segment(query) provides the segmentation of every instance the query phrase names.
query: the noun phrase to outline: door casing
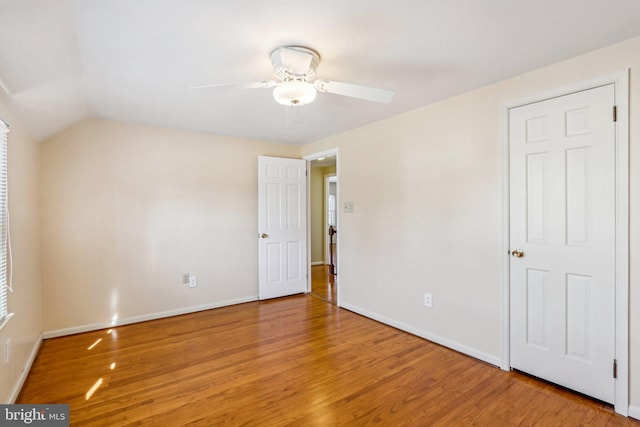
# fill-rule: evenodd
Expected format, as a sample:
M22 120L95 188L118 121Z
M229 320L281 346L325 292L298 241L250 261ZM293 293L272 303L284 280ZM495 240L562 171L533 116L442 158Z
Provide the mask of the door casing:
M501 369L510 371L510 260L509 256L510 246L509 174L510 170L509 157L509 109L609 84L615 84L615 101L617 109L616 134L616 223L615 227L616 241L616 323L615 352L617 363L617 378L615 388L615 412L628 417L629 401L629 330L628 326L629 314L628 302L629 298L629 181L629 123L628 119L629 69L615 74L595 79L504 103L501 109L501 126L503 179L503 272L501 305L502 333Z

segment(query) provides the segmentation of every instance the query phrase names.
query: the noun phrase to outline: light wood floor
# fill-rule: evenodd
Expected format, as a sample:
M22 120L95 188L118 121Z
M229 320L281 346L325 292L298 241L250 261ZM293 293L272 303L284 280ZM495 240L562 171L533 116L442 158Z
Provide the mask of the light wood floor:
M337 300L336 276L329 274L329 265L317 265L311 267L312 273L312 282L311 293L335 305Z
M500 426L504 425L575 426L609 426L640 425L634 421L614 414L610 407L520 374L505 372L484 363L357 315L308 294L283 299L245 304L106 330L47 340L43 344L17 403L70 403L72 425L131 425L170 426L192 425L311 426L411 425L422 426ZM101 384L89 398L86 393L96 384Z

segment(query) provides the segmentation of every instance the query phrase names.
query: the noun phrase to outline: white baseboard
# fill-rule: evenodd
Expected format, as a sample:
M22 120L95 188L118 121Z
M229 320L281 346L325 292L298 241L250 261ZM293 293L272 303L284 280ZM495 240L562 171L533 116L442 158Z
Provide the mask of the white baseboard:
M630 405L628 409L628 413L629 417L636 418L634 419L640 420L640 406Z
M316 262L311 262L311 266L322 265L324 265L324 261L314 261Z
M389 318L341 301L340 307L388 325L454 350L496 366L500 367L500 358L445 338L421 330L402 322L397 321Z
M229 300L178 309L146 314L142 315L119 319L114 322L109 322L89 324L73 327L49 331L45 331L42 336L46 339L103 329L135 323L169 317L202 311L249 302L258 301L258 295L248 297Z
M13 389L9 402L13 404L17 399L27 378L40 347L44 336L40 334L33 347L18 380Z

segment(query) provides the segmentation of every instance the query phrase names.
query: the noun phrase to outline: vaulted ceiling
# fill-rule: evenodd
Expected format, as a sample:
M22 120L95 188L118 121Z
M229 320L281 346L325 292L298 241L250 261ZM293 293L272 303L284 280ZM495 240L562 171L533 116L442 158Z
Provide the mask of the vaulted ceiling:
M37 139L44 139L86 117L93 117L266 140L302 144L351 129L629 38L640 35L640 0L328 0L324 1L262 0L0 0L0 97ZM298 120L285 120L292 112L275 102L270 89L241 90L236 88L190 90L188 86L211 83L246 82L274 79L269 53L280 45L307 45L322 55L317 74L323 78L393 90L396 94L388 105L320 93L314 103L300 108Z

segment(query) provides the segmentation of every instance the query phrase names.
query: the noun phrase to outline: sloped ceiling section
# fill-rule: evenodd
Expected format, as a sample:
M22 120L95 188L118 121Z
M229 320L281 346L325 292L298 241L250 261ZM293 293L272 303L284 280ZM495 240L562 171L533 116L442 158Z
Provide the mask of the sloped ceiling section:
M86 105L87 95L83 85L81 60L77 45L78 40L75 22L75 3L70 0L59 1L15 0L0 0L0 98L27 126L33 137L43 139L65 128L87 116L88 112Z
M44 139L87 116L281 142L303 144L406 111L629 38L640 35L640 2L636 0L483 0L418 1L414 0L329 0L324 2L244 0L0 0L0 74L2 98L38 139ZM322 78L394 90L396 95L388 105L320 93L314 103L294 111L275 103L270 89L240 90L236 88L189 90L189 86L212 83L251 82L274 78L268 54L276 47L289 44L306 45L318 51L322 58L317 75Z

